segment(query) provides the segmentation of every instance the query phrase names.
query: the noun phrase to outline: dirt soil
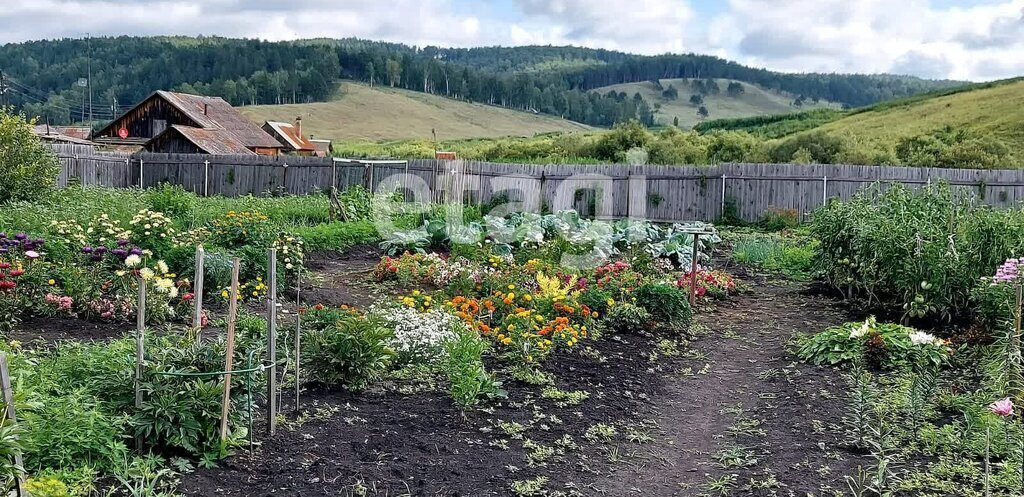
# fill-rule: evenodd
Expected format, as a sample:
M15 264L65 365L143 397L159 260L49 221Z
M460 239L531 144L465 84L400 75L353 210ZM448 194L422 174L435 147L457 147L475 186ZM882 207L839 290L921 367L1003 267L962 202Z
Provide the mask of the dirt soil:
M342 252L326 251L309 254L306 259L306 266L311 272L302 285L300 300L305 304L346 305L365 307L385 297L385 292L382 286L375 282L373 270L383 255L380 249L373 245L359 245ZM287 298L293 300L295 296L294 289L289 289L286 293Z
M577 405L543 396L544 387L508 380L508 399L465 414L457 409L434 378L397 382L361 394L310 391L303 395L301 413L286 412L287 421L269 441L260 431L256 438L263 442L253 457L244 452L223 462L220 467L184 475L182 489L188 495L273 496L381 496L604 495L608 496L821 495L844 488L843 477L868 461L841 446L839 424L845 403L843 382L835 370L800 364L788 351L788 342L795 331L813 332L850 319L836 300L807 290L807 284L745 276L749 291L699 312L692 340L658 340L632 335L609 336L583 349L548 359L543 369L554 374L560 392L583 391L588 396ZM366 251L354 264L323 260L324 280L311 286L311 292L349 304L374 293L357 286L374 262Z
M58 317L51 318L35 316L27 318L18 323L12 332L7 335L8 340L16 340L26 344L33 343L51 344L58 341L74 339L82 341L105 340L120 337L127 332L134 330L134 325L130 323L120 322L88 321L81 319Z

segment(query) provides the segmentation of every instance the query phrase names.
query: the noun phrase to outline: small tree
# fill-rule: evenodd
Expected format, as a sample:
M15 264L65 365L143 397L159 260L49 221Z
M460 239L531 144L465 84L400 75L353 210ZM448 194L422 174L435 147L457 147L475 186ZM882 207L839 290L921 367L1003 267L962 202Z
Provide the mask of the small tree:
M702 95L698 94L694 94L690 96L689 101L692 105L698 106L702 105L704 101Z
M678 116L674 116L673 119L673 126L675 127L679 127L679 120Z
M733 97L737 97L745 92L744 86L738 82L734 81L729 83L727 87L727 91L728 95Z
M705 106L701 106L698 110L698 115L702 118L706 118L709 116L709 112L707 108Z
M668 88L663 91L662 94L663 98L670 100L676 100L678 97L678 90L671 83Z
M60 169L60 164L55 154L41 143L41 140L32 133L31 124L24 115L14 113L12 109L0 109L0 204L16 201L36 199L52 191L55 187L56 179Z

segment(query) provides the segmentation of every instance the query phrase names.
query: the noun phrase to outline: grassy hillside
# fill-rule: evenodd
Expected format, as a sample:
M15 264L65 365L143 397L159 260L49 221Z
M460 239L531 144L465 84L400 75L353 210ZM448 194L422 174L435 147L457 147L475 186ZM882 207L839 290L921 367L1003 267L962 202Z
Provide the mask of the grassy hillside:
M902 138L934 132L947 126L998 139L1017 148L1024 142L1024 79L1011 80L967 87L963 89L941 92L936 94L883 103L855 111L842 118L824 124L815 129L831 133L841 133L869 141L890 142Z
M242 107L241 111L251 119L261 123L266 120L294 121L297 116L303 117L303 132L318 138L331 139L338 142L364 140L430 139L432 129L436 130L438 139L443 140L513 136L530 136L541 133L591 130L589 126L554 117L459 101L424 93L378 86L372 87L354 82L342 82L338 96L333 101L303 104L268 105Z
M737 96L730 96L725 89L735 80L723 79L715 79L721 91L715 95L703 95L703 105L709 110L709 116L705 119L698 115L698 106L690 102L691 95L698 93L692 88L690 79L660 79L662 89L658 89L653 82L649 81L612 85L593 90L602 94L609 91L624 92L630 97L639 92L642 97L653 106L661 105L655 115L656 124L669 126L677 116L680 128L691 128L708 119L717 119L784 114L802 110L822 108L837 108L837 105L822 101L818 103L807 100L800 106L792 105L797 96L783 92L765 89L755 85L740 82L745 90ZM673 100L663 96L663 89L667 89L670 85L675 86L679 97Z

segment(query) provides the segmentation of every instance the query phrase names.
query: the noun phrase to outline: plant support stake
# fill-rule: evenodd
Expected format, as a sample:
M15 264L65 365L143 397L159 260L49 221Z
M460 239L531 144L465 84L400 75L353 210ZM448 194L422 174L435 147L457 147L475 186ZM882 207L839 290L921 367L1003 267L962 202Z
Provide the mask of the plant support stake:
M699 244L699 233L693 233L693 244L691 261L690 282L690 306L692 311L695 306L697 273L697 263L699 254L698 250Z
M144 340L147 284L145 279L140 277L137 279L138 285L137 320L136 341L135 370L134 386L135 392L135 405L136 411L141 411L143 401L142 384L142 379L144 355ZM141 435L136 435L136 446L138 451L142 451L143 440Z
M7 356L5 352L0 351L0 386L2 386L4 400L6 408L6 419L12 424L16 424L17 420L15 410L15 405L13 399L13 391L9 371ZM14 451L14 461L18 475L16 482L16 495L20 497L27 494L24 493L25 480L22 454L20 450Z
M295 377L294 385L295 389L295 411L298 412L300 405L300 365L301 355L300 351L301 341L301 331L302 307L300 294L301 290L301 278L303 266L300 263L296 278L296 327L294 339L295 371L294 375Z
M226 341L224 386L221 410L220 431L220 439L222 443L226 441L228 433L228 424L230 409L231 372L233 365L234 346L237 311L240 263L240 258L234 258L232 267L227 328L227 336Z
M276 362L277 358L276 349L277 313L277 302L276 249L271 248L267 250L268 264L268 272L269 294L267 301L268 309L268 337L267 360L270 365L268 372L268 392L267 396L268 432L271 436L275 433L276 425L277 401L277 367Z
M193 326L196 330L197 340L201 332L203 309L204 276L205 250L201 245L196 248L195 265L195 269L193 295L194 308L193 319Z

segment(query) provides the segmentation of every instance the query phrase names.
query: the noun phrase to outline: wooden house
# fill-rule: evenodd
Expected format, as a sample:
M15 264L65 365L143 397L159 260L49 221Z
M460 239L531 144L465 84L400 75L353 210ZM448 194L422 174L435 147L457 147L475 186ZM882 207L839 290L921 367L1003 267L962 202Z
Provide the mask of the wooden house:
M283 147L279 142L221 98L163 91L158 91L113 121L95 134L93 140L104 145L117 146L135 146L151 152L184 153L247 153L265 155L278 155Z
M265 132L275 137L280 144L284 147L282 151L303 156L312 156L316 155L317 147L313 142L302 134L301 121L301 117L296 118L295 125L289 123L274 121L266 121L262 127Z

